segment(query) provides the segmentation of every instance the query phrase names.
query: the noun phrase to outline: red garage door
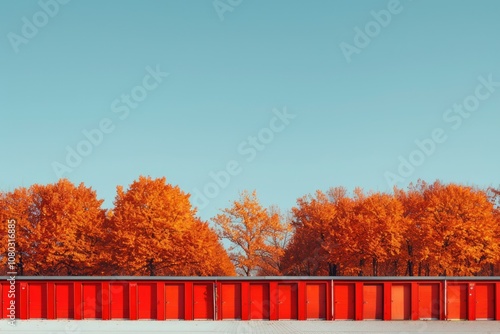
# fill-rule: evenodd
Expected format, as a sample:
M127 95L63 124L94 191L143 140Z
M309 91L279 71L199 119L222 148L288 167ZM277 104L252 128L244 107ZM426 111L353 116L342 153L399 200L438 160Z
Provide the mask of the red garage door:
M47 302L47 287L46 283L35 283L31 282L28 286L28 319L39 319L46 318L46 310L45 306Z
M440 304L439 293L439 284L419 284L419 319L439 319Z
M268 284L264 283L255 283L250 285L250 315L249 319L269 319L269 288Z
M468 284L449 284L447 288L447 319L452 320L465 320L467 317L467 302Z
M83 291L83 319L98 319L102 318L102 304L100 299L101 293L100 284L96 283L82 283Z
M138 319L156 319L157 315L156 287L156 283L139 283L137 286L138 296L137 301L138 299Z
M393 284L391 288L391 320L410 320L411 312L411 286L408 284Z
M297 319L298 308L297 301L297 284L278 284L278 319L285 320Z
M74 294L73 283L55 283L55 319L74 319Z
M110 315L111 319L129 319L129 291L127 283L110 283L110 304L111 310Z
M241 285L238 283L225 283L221 285L221 295L222 313L221 315L222 319L241 319Z
M368 284L363 286L363 319L368 320L383 319L383 284Z
M494 302L495 298L495 289L494 284L486 284L488 283L482 284L476 284L476 320L493 320L495 316L495 306Z
M306 288L306 315L307 319L326 319L326 284L308 284Z
M184 305L184 301L185 297L184 290L184 284L166 284L165 287L166 319L181 320L185 320Z
M334 318L338 320L350 320L354 319L355 313L355 288L354 284L348 284L336 283L334 286Z
M9 287L8 283L6 284L1 284L0 282L0 288L2 291L0 303L1 308L0 313L2 316L2 318L7 318L8 314L9 316L9 312L7 309L9 306L10 300L8 296L9 292Z
M193 284L193 303L194 301L193 309L194 319L205 320L209 319L213 319L214 314L213 309L213 287L212 283L205 283L201 284Z

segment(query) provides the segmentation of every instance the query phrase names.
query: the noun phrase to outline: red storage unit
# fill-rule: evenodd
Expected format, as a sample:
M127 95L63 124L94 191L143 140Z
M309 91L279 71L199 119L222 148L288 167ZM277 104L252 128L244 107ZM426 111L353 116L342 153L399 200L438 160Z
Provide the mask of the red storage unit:
M230 320L241 319L241 305L242 307L241 298L241 283L221 283L221 319L228 319Z
M60 283L56 282L54 286L55 300L55 319L74 319L74 284L70 283Z
M16 277L16 315L18 319L104 319L198 320L227 319L262 320L298 319L353 320L372 319L395 320L441 319L460 320L500 320L500 277L192 277ZM9 304L9 283L0 281L1 310L0 317L7 317L6 309Z
M334 283L334 319L339 320L354 320L355 316L355 283Z
M410 284L392 284L391 289L391 320L411 320L411 288Z
M440 318L440 304L439 283L420 283L418 289L418 312L420 320L435 320Z
M384 307L383 298L383 284L365 284L363 287L363 320L383 320L383 305Z
M139 320L156 319L157 315L156 288L156 283L137 283L137 316Z
M111 283L110 286L109 296L110 306L110 319L129 319L130 315L129 310L130 306L129 289L128 283Z
M97 283L82 283L82 319L102 319L102 311L101 290L101 284Z
M193 316L194 320L214 320L214 311L213 288L213 283L193 283Z
M282 283L278 285L278 319L283 320L296 320L298 316L298 303L297 288L297 284L293 283Z
M250 283L250 295L249 301L250 305L249 309L250 313L249 318L251 320L258 320L269 319L270 312L269 285L268 283Z
M310 284L306 284L306 319L310 319L321 320L326 319L326 309L327 305L326 300L326 283L312 283Z
M167 283L165 286L165 319L170 320L181 320L185 319L185 288L184 284L180 283L172 283L174 284Z
M467 320L467 310L468 288L468 284L448 284L447 289L447 320Z
M0 281L0 288L1 292L0 297L0 306L3 308L0 310L0 314L2 318L10 318L11 311L7 309L11 307L10 301L15 300L15 315L16 319L21 318L20 305L21 307L21 300L20 285L18 281L16 281L15 286L15 296L8 296L14 293L10 290L11 286L9 282L10 277L3 277Z
M43 319L47 318L47 309L45 306L47 303L47 283L33 283L28 286L28 317L31 319Z
M476 283L476 320L495 320L495 287L494 283Z

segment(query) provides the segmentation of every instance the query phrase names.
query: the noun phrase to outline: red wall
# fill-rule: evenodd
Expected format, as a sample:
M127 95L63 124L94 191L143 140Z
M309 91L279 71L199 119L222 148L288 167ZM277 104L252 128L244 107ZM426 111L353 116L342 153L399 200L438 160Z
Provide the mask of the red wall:
M21 319L110 319L197 320L286 320L290 319L355 320L375 319L384 320L500 320L500 278L448 278L438 277L432 278L328 277L216 278L130 277L16 277L16 318ZM0 283L0 318L6 318L7 312L9 283L4 278Z

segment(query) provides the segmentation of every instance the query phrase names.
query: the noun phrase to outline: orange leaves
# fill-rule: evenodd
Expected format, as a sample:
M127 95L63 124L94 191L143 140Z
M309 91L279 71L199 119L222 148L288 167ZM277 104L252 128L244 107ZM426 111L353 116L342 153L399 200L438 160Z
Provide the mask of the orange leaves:
M293 209L295 234L285 253L287 258L287 274L322 275L327 274L336 275L370 274L375 275L472 275L493 273L492 266L499 261L499 211L493 207L493 202L484 191L454 184L444 185L438 182L430 185L421 182L405 191L396 189L394 195L378 193L364 194L360 189L356 189L352 198L347 197L343 188L331 189L327 194L317 191L315 197L302 197L297 202L297 207Z
M82 184L76 186L64 179L54 184L44 185L34 185L28 189L21 188L9 193L0 193L0 217L3 222L10 218L17 219L16 243L18 274L35 275L234 275L234 268L214 231L205 223L197 219L189 201L189 196L176 187L166 184L165 178L155 179L141 177L126 190L118 186L114 210L106 211L100 207L103 201L97 199L95 192ZM1 261L6 262L5 257L0 257ZM0 238L6 238L5 232Z
M231 257L240 273L246 276L255 275L261 271L278 273L277 268L271 264L274 261L269 261L269 258L276 258L276 254L282 251L282 247L277 246L275 242L281 240L285 237L286 227L281 223L279 214L269 212L261 206L254 191L253 193L243 192L240 197L240 200L234 202L231 208L224 209L222 214L217 215L213 220L219 226L219 235L231 243Z
M405 190L395 189L393 194L355 190L351 196L341 187L301 197L291 212L282 214L277 207L262 208L255 192L243 192L238 200L212 219L217 227L217 232L196 216L196 211L190 204L189 195L177 187L167 183L165 178L141 177L126 188L118 186L113 209L106 211L92 189L81 184L77 186L64 179L49 185L35 185L0 194L0 218L3 223L12 218L16 219L16 262L18 274L37 275L235 275L235 269L242 275L490 275L500 273L500 190L491 188L486 191L463 185L419 182ZM0 264L5 272L7 258L0 254ZM230 246L228 255L220 240L226 239ZM2 233L0 239L5 248L7 233Z
M233 274L229 260L222 251L216 235L206 224L197 219L189 201L189 195L183 192L178 188L166 183L165 178L153 179L146 177L142 177L133 182L127 190L117 186L117 194L115 202L115 207L111 216L109 225L111 237L114 243L109 251L111 255L111 263L115 265L117 274L140 275L228 275Z
M67 180L63 179L56 183L44 186L35 184L28 189L20 188L11 193L3 194L2 221L7 216L17 219L18 227L16 238L17 244L19 271L29 275L58 275L93 274L101 258L98 247L99 242L102 238L102 226L105 215L101 208L102 200L97 200L95 192L81 184L77 187Z

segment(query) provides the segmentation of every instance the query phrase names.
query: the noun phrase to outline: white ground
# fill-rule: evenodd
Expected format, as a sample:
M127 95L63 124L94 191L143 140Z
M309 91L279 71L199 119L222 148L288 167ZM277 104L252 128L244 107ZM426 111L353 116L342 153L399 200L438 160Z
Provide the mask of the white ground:
M92 321L86 320L74 321L42 320L16 321L15 326L9 325L7 321L0 319L0 333L37 333L52 334L117 333L136 333L140 334L157 333L216 333L239 334L254 334L261 333L265 334L320 333L397 333L401 334L414 333L469 333L500 334L500 321L458 321L454 322L440 321L106 321L100 320Z

